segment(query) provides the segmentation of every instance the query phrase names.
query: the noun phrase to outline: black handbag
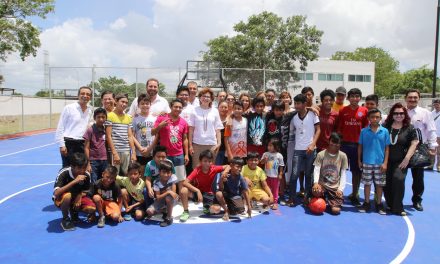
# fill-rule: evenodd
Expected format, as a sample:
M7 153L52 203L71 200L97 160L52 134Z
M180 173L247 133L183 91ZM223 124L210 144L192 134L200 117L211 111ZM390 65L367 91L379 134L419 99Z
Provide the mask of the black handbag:
M421 132L417 127L416 131L419 142L413 155L410 159L408 166L410 168L421 168L426 167L431 165L431 163L428 144L424 144L423 141L422 134L421 136Z

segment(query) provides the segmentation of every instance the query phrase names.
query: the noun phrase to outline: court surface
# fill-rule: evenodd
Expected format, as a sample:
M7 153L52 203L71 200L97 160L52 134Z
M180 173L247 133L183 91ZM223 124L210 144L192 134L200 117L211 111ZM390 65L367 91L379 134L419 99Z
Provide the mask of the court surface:
M440 263L440 220L440 207L437 203L439 195L440 172L425 172L424 212L414 211L410 205L412 179L409 172L406 183L405 209L409 212L407 218L392 215L382 216L376 213L359 214L352 206L345 204L340 216L332 216L327 213L317 216L311 214L301 206L293 208L283 207L266 215L256 213L252 219L238 218L226 223L214 217L200 217L193 215L188 224L176 223L166 228L161 228L156 221L140 222L133 221L113 224L109 221L103 229L97 229L96 224L80 223L74 232L64 232L60 226L61 213L53 204L51 199L54 181L61 162L53 133L37 135L0 141L0 263L143 263L153 261L163 263L288 263L298 262L307 263L400 263ZM345 196L351 191L351 186L347 185Z

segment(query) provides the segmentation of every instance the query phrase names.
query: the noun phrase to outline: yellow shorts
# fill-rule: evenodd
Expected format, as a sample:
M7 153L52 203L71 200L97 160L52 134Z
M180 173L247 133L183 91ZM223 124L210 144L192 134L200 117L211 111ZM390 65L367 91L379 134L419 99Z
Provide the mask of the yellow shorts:
M254 199L258 201L260 201L265 198L268 199L269 199L269 197L267 193L262 189L251 189L249 193L250 195L250 199Z

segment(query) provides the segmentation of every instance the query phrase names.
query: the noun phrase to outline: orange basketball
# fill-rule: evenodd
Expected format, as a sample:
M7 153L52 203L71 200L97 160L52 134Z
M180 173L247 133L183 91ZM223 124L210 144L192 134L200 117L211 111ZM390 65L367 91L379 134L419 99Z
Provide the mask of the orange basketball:
M326 203L324 199L322 198L316 198L316 197L311 199L309 205L309 209L310 209L312 213L317 214L322 214L326 209Z

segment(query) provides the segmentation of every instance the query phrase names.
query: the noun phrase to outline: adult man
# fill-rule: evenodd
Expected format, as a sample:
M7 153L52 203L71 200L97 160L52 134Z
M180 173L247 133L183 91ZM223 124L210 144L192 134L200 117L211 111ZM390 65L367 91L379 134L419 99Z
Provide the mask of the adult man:
M191 81L187 83L187 87L188 87L190 93L188 103L194 107L196 107L200 105L200 102L198 96L197 98L198 87L197 83L193 81Z
M426 109L419 107L418 103L420 99L420 92L416 89L411 89L406 92L405 97L406 104L407 106L408 114L411 119L411 124L416 128L420 129L422 136L422 143L429 143L429 154L434 156L436 151L437 143L436 129L434 121L430 112ZM424 168L411 168L411 173L413 178L413 182L412 187L413 193L412 200L414 208L419 211L423 211L422 203L422 195L424 191Z
M103 108L109 113L113 111L115 107L115 96L113 92L108 90L101 92L101 98L102 108Z
M266 104L266 110L267 112L271 110L272 106L272 105L276 99L276 94L274 89L270 88L265 90Z
M344 102L346 97L347 92L345 88L342 86L341 86L337 88L335 92L336 94L336 99L334 103L333 104L332 108L335 112L339 112L344 106Z
M437 144L440 144L440 99L434 99L432 103L432 105L434 109L432 112L432 117L434 120L436 128L437 140ZM437 154L436 152L437 159L437 163L436 168L437 166L437 171L440 172L440 148L437 148ZM434 161L433 164L434 166Z
M225 101L228 94L224 91L219 91L217 94L216 101L214 103L214 107L218 108L218 105L223 101Z
M151 106L149 111L151 115L156 116L157 116L163 113L169 113L170 111L169 105L167 100L159 95L158 96L159 82L157 79L151 78L147 80L146 85L146 89L147 93L150 97L151 102ZM137 98L135 98L132 103L130 107L130 109L128 113L129 114L133 117L134 117L140 113L140 109L138 107Z
M93 113L92 108L88 104L91 98L92 92L90 87L83 86L78 89L78 101L74 103L65 106L61 114L58 124L55 136L55 140L59 144L63 168L70 166L70 157L75 153L84 153L84 141L83 137Z

